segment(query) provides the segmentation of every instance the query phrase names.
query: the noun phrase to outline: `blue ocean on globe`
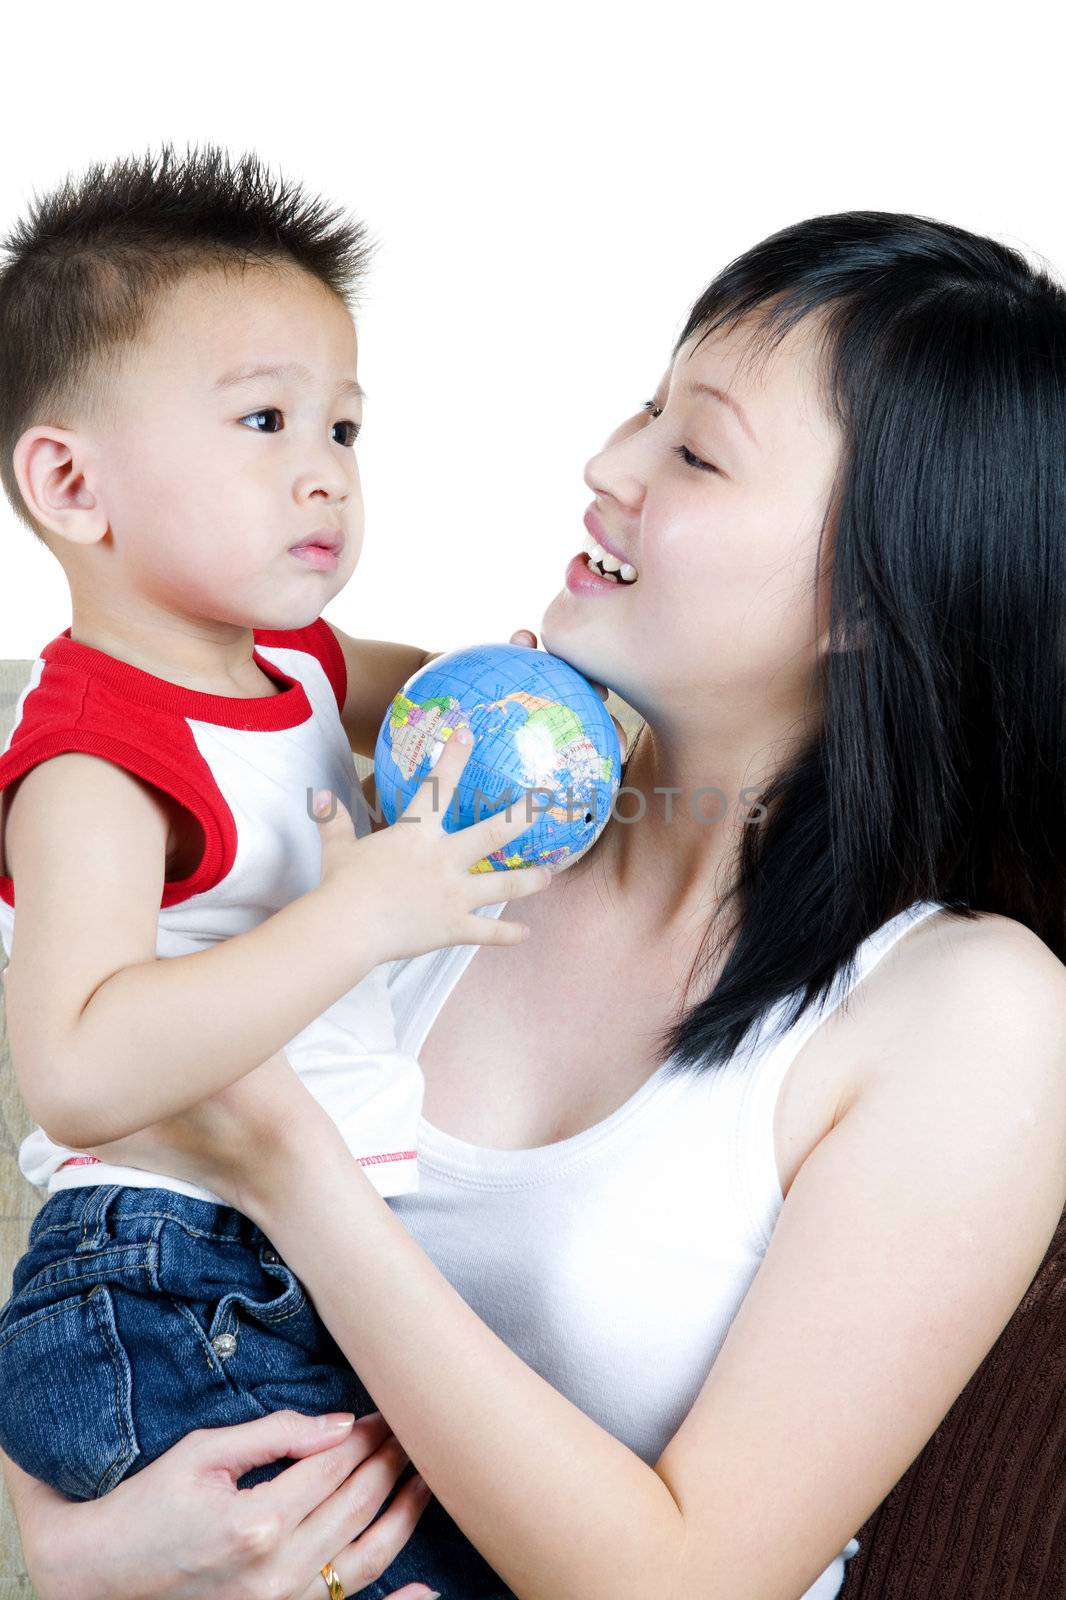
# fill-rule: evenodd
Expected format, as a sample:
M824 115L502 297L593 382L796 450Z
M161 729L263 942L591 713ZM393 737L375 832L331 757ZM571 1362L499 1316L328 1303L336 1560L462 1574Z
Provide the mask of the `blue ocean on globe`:
M572 864L591 847L608 820L622 772L618 739L609 711L587 680L573 666L551 653L509 644L486 644L439 655L413 675L394 698L380 728L373 759L378 802L389 825L406 807L455 729L468 724L474 736L473 748L442 820L446 832L454 832L512 805L514 816L530 816L530 828L479 863L472 870L496 871L544 864L557 871Z

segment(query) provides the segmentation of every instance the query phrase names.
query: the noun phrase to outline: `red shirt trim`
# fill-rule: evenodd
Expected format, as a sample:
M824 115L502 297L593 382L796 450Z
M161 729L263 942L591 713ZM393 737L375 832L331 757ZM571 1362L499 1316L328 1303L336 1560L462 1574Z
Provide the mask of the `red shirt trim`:
M104 683L134 703L170 713L178 717L247 730L273 731L298 726L312 714L303 685L253 650L253 658L264 673L283 686L280 694L257 697L230 697L201 692L169 682L91 646L72 640L70 627L44 647L40 656L47 663L66 667L94 681ZM294 639L310 630L298 630L273 636L278 645ZM256 630L252 630L255 641L271 642Z
M42 761L63 753L80 752L108 759L174 797L196 818L204 832L205 849L195 870L184 878L163 883L160 908L181 902L220 883L232 868L238 837L231 813L185 722L172 725L184 734L186 750L196 781L152 753L129 744L103 730L86 727L70 727L17 741L0 760L0 788L5 788ZM0 896L11 906L16 905L12 877L0 874ZM170 749L174 749L172 730L168 726Z
M201 824L206 846L196 869L184 878L164 883L160 904L163 909L216 886L231 870L237 847L236 828L227 804L195 742L189 720L249 731L278 731L303 724L313 715L304 685L253 650L253 658L264 673L282 688L276 695L232 697L201 692L167 681L91 646L72 640L70 627L42 648L42 678L27 698L7 751L0 755L0 791L41 762L59 754L80 752L108 759L176 799ZM341 646L324 618L298 630L253 630L254 643L300 650L318 659L341 706L346 692L346 670ZM0 898L15 905L13 879L0 873Z
M302 629L281 631L259 629L253 630L256 643L271 646L300 649L314 656L323 668L334 692L339 711L343 711L347 693L347 668L342 648L329 623L322 616Z

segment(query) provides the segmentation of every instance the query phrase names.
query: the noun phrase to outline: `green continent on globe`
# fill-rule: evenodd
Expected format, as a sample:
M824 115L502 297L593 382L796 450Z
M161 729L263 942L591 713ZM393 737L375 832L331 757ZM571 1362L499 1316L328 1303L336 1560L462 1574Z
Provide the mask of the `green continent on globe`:
M480 739L503 734L513 754L513 775L519 795L526 790L538 790L537 813L553 819L562 826L573 823L575 813L590 804L597 782L611 784L616 767L613 757L601 755L575 712L560 701L515 689L504 696L464 708L455 696L439 695L416 700L400 691L392 702L387 723L389 752L402 781L409 783L437 744L450 738L457 727L470 724ZM536 864L561 865L572 852L564 845L548 845L531 853L514 850L513 842L479 862L470 870L487 872L512 869Z

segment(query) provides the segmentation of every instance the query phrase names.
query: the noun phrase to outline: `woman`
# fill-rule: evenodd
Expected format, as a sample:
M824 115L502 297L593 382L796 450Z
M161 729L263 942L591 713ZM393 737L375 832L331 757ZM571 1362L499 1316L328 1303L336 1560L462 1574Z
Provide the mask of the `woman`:
M588 463L590 533L637 572L632 583L594 577L581 557L542 619L544 645L618 691L646 720L625 767L626 800L592 852L521 911L532 937L475 961L476 946L394 965L398 1017L427 1074L421 1192L384 1204L293 1074L277 1059L197 1112L123 1142L124 1155L195 1178L251 1215L300 1278L393 1431L375 1418L326 1450L313 1422L284 1416L186 1441L99 1501L70 1506L13 1470L8 1474L40 1595L297 1596L336 1593L537 1600L836 1595L855 1531L905 1470L996 1339L1032 1278L1066 1202L1064 620L1066 616L1066 292L999 243L912 215L860 212L816 218L773 235L725 268L694 306L656 393ZM391 1490L401 1469L403 1446L437 1498L423 1518L406 1488L354 1542ZM284 1453L307 1458L246 1495L231 1490L246 1465ZM450 744L438 765L444 809L463 754ZM324 850L346 824L323 823Z

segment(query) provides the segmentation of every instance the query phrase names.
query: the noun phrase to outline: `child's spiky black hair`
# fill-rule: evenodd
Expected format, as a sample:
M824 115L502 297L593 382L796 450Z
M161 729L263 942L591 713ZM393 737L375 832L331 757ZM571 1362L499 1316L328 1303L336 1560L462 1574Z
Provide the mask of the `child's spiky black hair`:
M188 148L182 158L166 143L158 155L126 156L105 165L98 163L43 196L35 195L27 213L0 242L0 480L16 513L40 539L42 532L25 505L12 465L13 450L24 429L40 421L64 427L105 400L109 361L142 333L158 297L184 275L207 268L225 269L253 262L298 265L352 306L374 249L364 225L282 178L274 178L252 152L233 160L219 147Z

